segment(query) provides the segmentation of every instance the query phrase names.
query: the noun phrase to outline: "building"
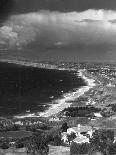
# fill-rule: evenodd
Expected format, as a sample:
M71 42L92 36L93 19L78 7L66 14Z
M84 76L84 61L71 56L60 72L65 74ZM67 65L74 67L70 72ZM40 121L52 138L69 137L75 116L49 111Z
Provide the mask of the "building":
M68 135L71 135L71 133L75 133L76 137L73 141L75 141L77 143L81 143L88 142L89 144L89 138L92 137L92 134L94 130L93 129L91 126L86 126L88 125L84 126L81 125L79 123L77 127L68 128L67 131L68 132L63 132L62 135L62 141L63 139L64 143L68 143Z

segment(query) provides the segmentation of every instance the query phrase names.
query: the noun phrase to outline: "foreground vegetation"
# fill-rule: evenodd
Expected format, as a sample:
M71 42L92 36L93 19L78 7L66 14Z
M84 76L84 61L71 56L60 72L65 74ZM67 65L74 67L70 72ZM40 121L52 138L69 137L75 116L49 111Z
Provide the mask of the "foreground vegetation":
M70 155L79 155L83 154L90 155L96 155L96 153L99 153L101 155L116 155L116 146L114 130L100 129L96 129L91 138L89 139L90 143L76 143L76 142L72 140L75 139L75 135L73 134L69 135L69 142L70 140L72 141L68 144L65 144L62 140L61 133L66 130L67 127L68 129L68 126L66 126L66 123L60 122L59 123L53 122L55 123L51 123L51 127L49 122L47 125L43 124L38 124L34 125L34 124L27 127L25 125L25 129L21 127L16 128L18 129L11 128L9 132L9 130L4 131L0 136L1 137L0 140L0 147L2 150L6 150L9 148L17 148L15 149L25 148L27 154L32 155L48 155L50 151L49 152L49 148L52 146L60 148L61 146L66 148L69 147L70 149ZM69 126L71 125L69 124L68 124ZM11 137L12 135L12 139Z

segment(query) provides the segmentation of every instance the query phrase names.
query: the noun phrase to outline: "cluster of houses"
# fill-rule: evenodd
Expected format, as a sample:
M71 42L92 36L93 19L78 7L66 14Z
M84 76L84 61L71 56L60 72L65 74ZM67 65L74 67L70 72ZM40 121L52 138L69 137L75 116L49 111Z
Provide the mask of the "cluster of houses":
M27 127L26 126L38 125L41 125L43 123L41 121L30 119L31 120L27 120L21 119L23 120L19 120L11 119L13 120L2 118L0 118L0 131L7 131L5 130L9 129L14 131L13 127L16 127L21 130L23 130Z
M14 124L22 126L25 125L31 125L40 124L42 122L38 121L26 120L27 121L23 120L18 120L14 122Z
M94 131L96 131L90 126L86 126L88 125L84 126L79 124L75 127L69 128L68 127L67 131L61 133L62 139L62 141L66 144L72 143L70 142L69 141L68 136L72 134L75 134L75 138L71 141L77 142L75 143L87 143L85 142L89 143L89 139L91 138Z

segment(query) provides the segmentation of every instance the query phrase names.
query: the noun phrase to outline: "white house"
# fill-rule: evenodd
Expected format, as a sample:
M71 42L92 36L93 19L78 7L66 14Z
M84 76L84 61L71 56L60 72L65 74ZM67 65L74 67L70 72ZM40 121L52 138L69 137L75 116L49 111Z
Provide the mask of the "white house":
M68 143L67 135L70 135L71 133L75 133L76 137L73 141L77 142L78 143L88 142L89 144L89 137L92 137L93 130L91 126L83 126L79 124L78 125L77 127L74 127L67 129L67 132L63 132L62 135L62 140L66 143Z

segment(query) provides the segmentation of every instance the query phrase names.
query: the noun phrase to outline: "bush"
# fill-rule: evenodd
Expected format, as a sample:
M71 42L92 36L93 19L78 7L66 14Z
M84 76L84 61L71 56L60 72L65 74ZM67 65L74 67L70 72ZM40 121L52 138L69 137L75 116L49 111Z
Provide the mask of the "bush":
M70 155L74 155L87 154L89 151L89 147L90 149L89 143L85 143L79 144L75 142L72 142L71 144L70 151Z
M20 130L20 125L12 124L14 125L11 125L0 127L0 132L9 131L16 131Z
M35 133L32 137L28 146L31 147L28 149L34 151L32 152L38 151L36 152L40 151L38 152L44 152L48 153L49 151L48 143L48 139L46 135L47 134L43 134L45 133L39 135Z
M61 128L54 128L46 132L47 141L52 145L57 146L62 145L61 134Z
M93 134L91 139L90 140L90 145L92 150L98 151L104 154L104 155L107 154L109 153L107 152L109 152L111 147L113 147L114 136L114 132L111 130L96 130Z
M62 132L67 132L68 127L69 128L66 122L63 123L61 128Z
M27 125L26 127L26 131L29 131L36 132L37 129L44 130L48 130L49 128L47 125L43 124L37 124L33 125Z
M58 133L52 134L48 134L47 137L47 142L55 146L58 146L62 144L61 135L59 132Z
M20 129L20 125L14 124L12 128L13 131L19 131Z
M74 142L73 141L71 145L70 152L71 154L69 155L77 155L89 153L91 155L116 155L116 143L113 143L114 139L114 131L110 130L107 130L104 129L100 130L96 130L93 134L91 139L90 137L90 144L86 143L78 144Z
M88 106L85 106L87 107L69 107L64 109L63 112L64 112L66 116L71 117L88 117L93 115L93 112L98 112L101 110L97 108L90 106L92 107Z
M52 143L56 146L58 146L62 144L61 135L60 134L56 134L53 138L53 142L55 143Z
M16 144L16 148L23 148L24 147L24 143L18 143L20 144Z
M2 149L8 149L9 147L9 143L7 142L3 142L0 147Z
M109 147L109 154L112 155L116 155L116 142L110 146Z
M70 142L76 138L76 133L72 132L72 133L67 135L67 138L70 146Z

